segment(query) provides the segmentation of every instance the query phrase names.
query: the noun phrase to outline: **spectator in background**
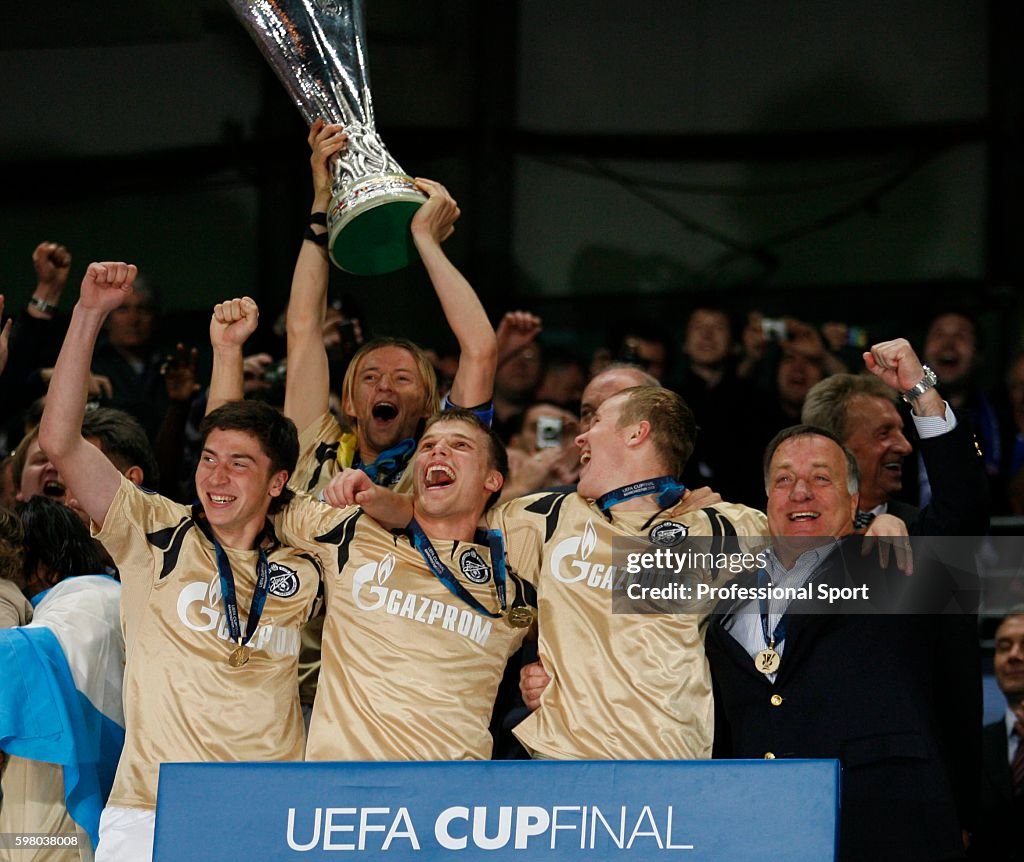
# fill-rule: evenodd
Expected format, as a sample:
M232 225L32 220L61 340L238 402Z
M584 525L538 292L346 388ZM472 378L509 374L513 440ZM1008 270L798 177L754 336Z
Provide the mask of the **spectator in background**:
M616 328L610 339L608 348L596 351L591 364L591 377L596 376L611 362L620 362L641 368L662 384L670 370L672 339L657 326L647 321L632 321Z
M577 413L583 389L587 381L586 365L575 354L567 350L548 347L545 352L544 374L535 393L536 401L556 404L567 410Z
M684 482L690 487L708 484L726 499L757 507L763 503L763 490L757 480L760 447L751 443L751 425L758 421L760 394L750 382L739 378L736 371L736 344L732 319L725 309L714 305L703 305L693 309L687 319L683 337L682 352L686 361L677 389L694 413L698 426L695 449L684 473Z
M579 451L575 441L580 426L575 415L555 404L538 402L528 407L523 416L522 430L515 434L507 449L509 466L508 479L502 490L502 501L551 487L574 485L578 479L579 465Z
M0 380L0 399L7 419L0 431L7 440L6 448L13 449L22 434L22 412L37 398L45 392L45 380L40 374L40 369L52 367L66 328L66 320L58 315L58 305L70 270L71 255L64 246L51 242L40 242L33 251L32 261L36 276L36 285L27 305L14 319L9 335L6 369Z
M497 367L494 383L494 430L506 444L511 436L521 425L521 415L528 405L533 402L535 392L543 379L544 371L544 356L537 339L542 329L542 322L540 318L526 311L513 311L505 314L497 327L496 336L498 351Z
M904 461L914 451L903 433L903 421L896 407L896 397L927 380L920 360L905 338L875 344L863 357L872 376L840 374L830 376L811 389L803 405L802 422L831 430L856 457L860 474L859 509L856 520L857 529L865 529L878 514L890 513L906 522L910 535L973 535L985 533L988 523L987 485L968 424L960 422L934 386L910 396L911 414L922 458L935 472L935 494L923 510L893 498L901 491Z
M976 319L964 310L943 310L932 318L928 325L922 353L923 360L935 373L949 402L971 426L980 444L993 499L1002 499L1003 493L999 481L1001 454L1001 440L996 412L991 402L979 387L976 376L980 347L980 332ZM931 492L927 473L919 459L919 505L927 505Z
M1013 608L996 629L993 665L996 681L1007 700L1006 712L1000 720L985 727L983 733L984 772L982 786L980 823L973 836L970 858L995 862L1019 862L1024 859L1024 606Z
M155 439L167 409L168 400L161 372L166 357L154 348L154 339L159 311L156 293L140 278L136 283L135 292L108 319L104 340L97 349L92 364L93 372L108 379L112 389L107 405L126 411L139 421L151 439Z
M120 472L135 485L157 484L159 477L155 459L148 440L140 424L127 413L109 408L98 408L87 413L82 422L82 436L107 456ZM34 429L20 443L13 456L13 473L19 502L26 502L36 496L43 496L72 508L88 527L89 516L80 508L76 499L69 492L62 476L41 447L38 437L38 429Z
M845 372L847 367L830 352L817 329L810 324L790 317L777 319L765 318L759 311L750 312L743 334L743 354L737 371L741 378L757 381L767 371L771 371L770 380L766 378L767 400L757 423L757 439L750 442L760 451L777 430L799 422L804 400L812 387L830 374ZM776 364L770 365L773 356Z

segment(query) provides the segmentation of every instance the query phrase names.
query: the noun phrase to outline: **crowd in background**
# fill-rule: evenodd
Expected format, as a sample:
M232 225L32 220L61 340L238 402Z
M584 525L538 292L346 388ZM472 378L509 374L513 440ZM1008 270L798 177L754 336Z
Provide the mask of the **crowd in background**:
M862 328L831 321L816 323L789 317L767 319L756 310L703 303L670 328L665 321L635 319L610 325L605 345L588 354L545 342L544 321L529 312L510 312L496 323L500 354L495 386L495 428L512 450L513 489L522 492L572 482L578 465L574 445L583 387L610 361L635 365L683 396L695 413L699 427L696 450L684 478L690 487L710 485L726 499L757 507L764 503L757 468L765 445L778 430L799 420L806 393L828 375L862 370L861 352L875 339ZM112 315L90 370L90 405L117 408L136 418L153 444L160 475L158 490L175 500L189 501L195 460L196 429L205 409L205 382L200 375L209 346L173 344L173 333L161 331L158 294L142 274L131 298ZM1014 352L1006 368L984 370L1002 384L988 392L979 385L984 357L977 318L964 308L939 308L930 316L918 354L934 371L949 403L971 422L984 458L990 485L992 515L1024 515L1024 352ZM21 438L38 423L50 374L66 328L66 317L57 310L71 267L71 253L61 245L44 241L32 253L37 283L28 306L9 311L0 352L0 395L5 406L0 434L0 502L10 507L17 497L12 456ZM338 301L329 307L322 335L330 357L332 390L336 392L349 358L361 342L375 334L369 321L347 318ZM287 369L282 338L278 350L246 357L246 394L281 405ZM906 444L901 498L918 505L928 501L928 481ZM431 350L431 332L419 338L434 363L442 393L451 379L458 357ZM57 495L56 485L42 492Z

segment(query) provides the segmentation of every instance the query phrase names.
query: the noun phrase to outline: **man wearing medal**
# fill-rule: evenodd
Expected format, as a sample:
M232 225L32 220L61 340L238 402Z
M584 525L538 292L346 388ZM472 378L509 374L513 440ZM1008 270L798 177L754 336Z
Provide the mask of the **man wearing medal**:
M321 592L322 565L315 555L281 545L266 516L289 499L286 483L297 458L298 443L294 425L269 406L257 403L230 404L209 414L201 427L204 449L195 475L199 503L189 508L133 486L81 433L90 357L106 316L130 295L137 268L120 262L90 265L54 372L38 439L93 524L94 534L114 559L122 580L121 614L126 646L124 689L126 740L110 797L101 819L97 862L151 858L158 769L161 762L300 760L303 752L304 734L296 680L300 629L314 610Z
M577 493L539 493L501 505L490 518L505 533L512 570L536 586L538 598L539 653L543 666L531 665L542 689L538 708L513 731L534 757L561 759L686 759L710 757L713 731L711 680L704 651L701 614L612 614L612 591L620 575L613 564L612 542L614 538L646 537L656 544L673 542L684 537L751 536L751 544L764 545L765 515L747 507L719 502L707 505L677 482L692 449L696 428L692 414L679 396L666 389L638 385L600 401L585 432L578 437L582 465Z
M416 184L429 197L412 218L410 234L459 347L459 366L443 404L438 396L436 375L423 349L407 339L376 338L361 346L348 364L339 395L348 426L344 432L330 408L330 368L323 337L330 273L325 212L332 196L332 164L349 143L342 126L317 120L308 134L314 195L309 222L295 263L287 315L287 372L284 411L299 430L300 455L289 486L316 496L340 471L352 467L365 471L378 486L395 487L404 475L424 421L440 409L467 406L489 425L493 414L492 396L497 357L497 337L473 288L443 252L442 243L452 234L461 210L442 184L421 178ZM256 325L257 311L252 300L232 300L224 305L224 325L236 324L225 338L225 326L212 338L214 358L209 407L243 398L242 347ZM304 629L300 669L300 693L305 710L312 708L320 665L320 644L323 616L318 616ZM407 491L413 486L406 480L401 487Z
M843 766L839 856L843 860L939 860L963 858L962 829L969 829L976 797L980 746L980 680L975 629L965 624L971 613L940 613L956 594L944 579L942 568L915 557L913 576L883 569L873 555L862 555L861 540L853 535L858 502L858 463L831 432L807 425L785 429L770 443L764 460L768 523L772 538L765 567L739 584L762 589L768 598L723 600L707 631L706 646L714 682L716 758L836 758ZM870 585L858 598L839 605L824 602L820 587L837 588L857 584ZM772 591L810 589L798 598L773 598Z
M306 760L462 760L491 758L492 741L488 728L493 703L509 656L520 646L532 616L525 587L505 565L502 535L479 528L486 506L498 497L508 468L502 443L472 412L456 409L429 420L410 464L414 492L411 499L376 486L361 470L347 470L335 477L325 497L343 508L335 508L301 497L289 504L275 522L282 539L300 546L315 537L314 547L329 564L326 578L328 601L323 637L322 668L307 743ZM389 512L389 524L409 524L405 529L389 531L370 516Z

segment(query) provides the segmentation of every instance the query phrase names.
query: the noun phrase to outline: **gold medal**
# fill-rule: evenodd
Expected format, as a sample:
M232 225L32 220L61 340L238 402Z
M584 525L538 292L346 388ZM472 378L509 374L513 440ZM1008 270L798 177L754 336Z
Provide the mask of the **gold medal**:
M240 645L230 653L228 660L229 665L234 668L242 667L249 661L251 654L251 650L248 646Z
M533 623L535 615L533 608L523 605L518 605L510 608L507 612L506 618L510 626L517 628L527 628Z
M781 662L781 657L774 649L772 645L756 654L754 662L756 669L760 672L767 675L777 671Z

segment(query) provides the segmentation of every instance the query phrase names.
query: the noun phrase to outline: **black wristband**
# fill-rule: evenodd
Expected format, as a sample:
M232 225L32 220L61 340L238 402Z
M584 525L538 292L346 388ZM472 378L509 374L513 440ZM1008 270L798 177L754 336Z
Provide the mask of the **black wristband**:
M325 212L314 212L309 215L309 219L308 221L309 225L314 225L327 226L327 217Z
M314 232L311 226L307 226L303 235L304 240L308 240L319 246L324 247L327 245L328 239L328 232L318 233Z

